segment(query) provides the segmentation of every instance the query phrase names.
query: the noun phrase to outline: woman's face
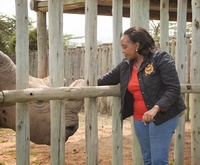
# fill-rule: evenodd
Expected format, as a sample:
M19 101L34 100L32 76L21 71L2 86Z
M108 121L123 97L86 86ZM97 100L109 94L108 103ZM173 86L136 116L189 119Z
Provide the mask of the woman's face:
M139 44L138 42L134 43L129 39L128 35L124 35L121 37L121 41L122 51L126 58L130 60L138 57L139 54L138 53L136 50L139 48Z

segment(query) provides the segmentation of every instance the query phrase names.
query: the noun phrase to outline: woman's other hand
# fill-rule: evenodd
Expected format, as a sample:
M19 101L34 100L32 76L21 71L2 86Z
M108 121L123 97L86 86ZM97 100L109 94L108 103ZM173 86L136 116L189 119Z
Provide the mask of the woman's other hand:
M145 123L151 122L155 121L154 120L155 115L160 111L160 107L157 105L156 104L153 108L148 111L144 113L142 120L142 121L144 124L145 125L147 124Z

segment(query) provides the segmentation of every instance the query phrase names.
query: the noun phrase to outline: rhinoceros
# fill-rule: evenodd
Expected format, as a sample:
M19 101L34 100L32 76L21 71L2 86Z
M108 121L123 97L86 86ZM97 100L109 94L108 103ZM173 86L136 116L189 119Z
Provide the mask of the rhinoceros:
M29 101L30 123L30 141L31 141L37 144L45 144L50 145L50 101L43 101ZM12 90L16 89L16 66L13 62L7 55L0 51L0 91L5 90ZM66 127L65 136L65 141L77 131L78 127L78 114L83 107L84 99L74 100L64 99L65 107L65 129ZM3 103L0 107L0 128L9 128L15 130L15 123L16 113L15 111L16 107L14 103L14 105L3 105ZM45 88L49 88L49 81L48 77L42 79L34 77L29 75L29 87L32 88L40 87ZM72 87L85 86L86 84L85 80L79 79L75 81L69 86Z

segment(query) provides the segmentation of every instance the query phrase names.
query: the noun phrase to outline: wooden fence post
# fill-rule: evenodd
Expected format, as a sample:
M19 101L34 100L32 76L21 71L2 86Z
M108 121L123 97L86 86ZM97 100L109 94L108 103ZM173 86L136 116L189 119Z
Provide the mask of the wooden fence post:
M38 61L37 63L38 59L38 53L35 51L31 52L29 54L29 75L34 76L32 77L37 77L38 73Z
M85 80L87 81L87 85L94 86L98 85L97 84L97 65L96 67L97 61L97 0L86 0L85 3L85 56ZM98 164L98 132L97 130L98 126L97 121L98 123L97 116L98 112L97 103L97 98L85 98L84 106L85 114L85 120L86 142L86 153L87 155L86 160L86 164L89 165L94 165Z
M73 81L73 69L72 71L73 67L73 61L72 57L74 54L74 48L69 48L65 50L64 55L64 76L66 80L66 86L70 85Z
M101 44L103 45L99 46L98 58L99 62L99 75L103 75L103 74L107 73L108 69L108 53L109 49L107 48L109 48L107 44ZM108 105L108 97L100 97L99 99L98 97L99 105L100 113L102 113L109 112Z
M74 68L74 81L80 78L81 78L81 68L82 70L81 65L81 61L83 60L81 55L82 53L82 47L78 46L80 47L76 47L75 50L75 52L73 56L74 65L73 70Z
M190 80L191 84L200 82L200 67L199 63L200 59L200 39L199 41L200 35L200 0L192 0L192 44L191 63L191 78ZM191 165L196 165L200 163L200 116L200 94L191 94L191 100L190 98L191 106L191 132Z
M121 108L121 98L119 97L113 97L112 104L112 165L123 165L123 159L122 161L123 155L123 142L122 129L121 112L120 106ZM114 0L113 2L112 0L113 12L113 43L112 62L112 67L116 67L118 63L122 60L122 52L120 42L120 40L122 32L122 25L123 1L121 0Z
M177 70L179 75L180 83L185 83L186 65L186 22L187 4L187 0L180 0L178 1L177 18L177 28L176 47L176 54L177 60L176 58ZM178 165L183 164L184 160L184 154L185 134L185 116L184 112L180 115L177 127L175 132L174 151L174 165ZM184 98L184 94L182 94L183 99Z
M150 0L139 0L141 1L135 0L130 0L130 10L131 16L130 14L131 22L131 26L141 26L147 30L148 32L149 26L149 6ZM143 161L141 151L138 140L135 134L135 132L133 119L133 117L131 121L132 127L132 141L133 145L132 152L133 161L132 164L137 165L143 165ZM134 16L137 15L137 17Z
M47 77L48 73L48 61L47 44L47 33L46 16L46 12L37 12L37 39L38 57L38 74L37 74L39 78L42 78Z
M50 82L50 86L55 87L59 87L64 86L64 71L63 40L63 0L50 0L52 1L48 1L49 21L49 70ZM51 126L51 164L54 165L64 165L65 163L65 108L64 104L62 100L51 100L50 103Z
M160 3L160 48L164 51L169 52L169 0L161 0Z
M176 62L177 57L176 59L176 39L173 37L171 41L170 49L170 53Z
M190 82L190 72L191 64L190 66L191 61L190 63L191 59L191 36L187 36L186 43L187 44L186 47L187 52L186 57L186 84L189 84ZM185 93L185 101L187 109L186 112L186 121L190 121L190 109L189 100L190 96L189 98L190 94L189 93Z
M16 9L16 66L17 64L16 71L16 89L24 89L28 87L29 81L29 45L28 20L28 16L27 1L16 0L16 5L15 3ZM24 102L26 103L16 103L16 164L19 165L29 165L30 163L30 130L29 115L28 102Z

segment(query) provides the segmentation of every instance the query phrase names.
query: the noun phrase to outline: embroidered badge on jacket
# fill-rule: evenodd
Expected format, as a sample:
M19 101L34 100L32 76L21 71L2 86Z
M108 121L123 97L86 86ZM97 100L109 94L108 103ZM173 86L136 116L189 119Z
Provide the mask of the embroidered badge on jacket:
M152 63L151 63L147 65L145 69L145 74L146 76L149 75L154 72L154 68Z

